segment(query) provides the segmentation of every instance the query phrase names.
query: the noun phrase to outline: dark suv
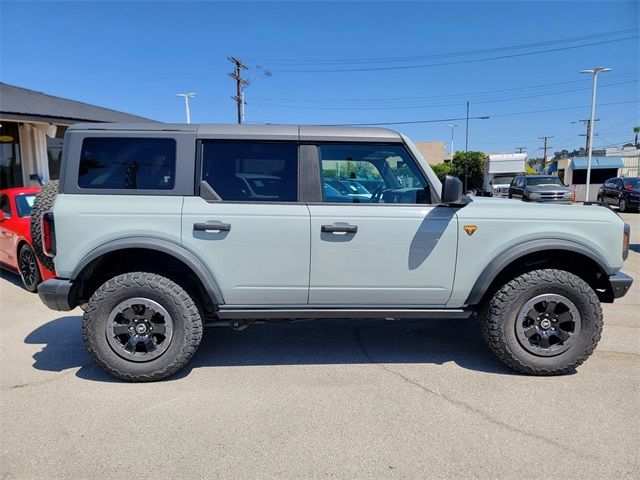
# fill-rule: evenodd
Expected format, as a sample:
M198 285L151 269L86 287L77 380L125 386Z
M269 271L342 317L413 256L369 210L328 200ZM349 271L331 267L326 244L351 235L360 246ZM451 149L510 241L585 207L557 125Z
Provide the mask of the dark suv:
M598 201L617 206L621 212L632 210L639 210L640 206L640 177L630 177L624 178L616 177L608 180L598 189Z
M571 189L565 186L558 177L554 176L532 175L521 175L514 178L509 187L508 197L525 201L545 202L554 203L571 203L573 196Z

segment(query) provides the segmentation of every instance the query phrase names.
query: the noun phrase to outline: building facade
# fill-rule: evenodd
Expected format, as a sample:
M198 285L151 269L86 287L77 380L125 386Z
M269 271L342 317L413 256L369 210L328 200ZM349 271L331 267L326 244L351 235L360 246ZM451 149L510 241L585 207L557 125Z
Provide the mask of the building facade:
M24 186L36 186L58 178L61 158L64 133L71 124L82 122L153 122L149 119L68 99L57 97L0 82L0 189Z

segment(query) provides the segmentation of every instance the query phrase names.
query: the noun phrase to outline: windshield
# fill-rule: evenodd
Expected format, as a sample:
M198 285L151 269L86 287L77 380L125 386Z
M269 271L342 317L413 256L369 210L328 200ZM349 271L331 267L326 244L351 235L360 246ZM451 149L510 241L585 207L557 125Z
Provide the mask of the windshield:
M562 182L560 181L558 177L548 176L542 176L538 177L533 177L527 178L526 182L528 186L564 186Z
M35 194L23 194L15 197L16 208L19 217L26 217L30 216L32 207L33 207L35 199Z
M492 182L492 184L497 185L502 185L511 184L511 183L515 177L515 175L506 175L501 176L495 176Z
M354 194L365 194L363 195L372 194L366 188L359 183L355 181L343 181L343 182L347 187L350 191L349 193Z
M640 178L626 178L628 179L623 179L624 185L627 190L634 190L639 191L640 189Z

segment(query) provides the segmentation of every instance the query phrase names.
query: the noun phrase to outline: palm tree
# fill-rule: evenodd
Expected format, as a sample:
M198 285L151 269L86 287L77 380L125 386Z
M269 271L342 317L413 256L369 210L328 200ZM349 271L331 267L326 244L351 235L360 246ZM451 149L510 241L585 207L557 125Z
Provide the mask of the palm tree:
M640 126L635 126L633 129L635 136L634 146L638 147L638 136L640 132Z

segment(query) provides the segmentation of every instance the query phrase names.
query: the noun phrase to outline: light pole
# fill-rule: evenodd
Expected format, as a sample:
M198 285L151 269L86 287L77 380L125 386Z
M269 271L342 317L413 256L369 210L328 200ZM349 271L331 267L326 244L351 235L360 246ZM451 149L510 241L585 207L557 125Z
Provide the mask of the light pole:
M451 137L450 148L451 158L453 161L454 149L454 129L459 125L455 124L449 124L448 127L451 128Z
M190 112L189 99L194 97L198 94L197 93L189 92L185 93L180 93L176 95L179 97L184 97L185 103L186 123L189 124L191 123L190 114Z
M592 160L592 148L593 134L595 127L595 108L596 102L597 80L598 74L602 72L608 72L613 69L606 67L594 67L596 68L579 71L582 73L593 74L593 83L592 96L591 115L589 125L590 126L588 134L588 157L586 181L585 201L589 202L590 192L590 183Z

